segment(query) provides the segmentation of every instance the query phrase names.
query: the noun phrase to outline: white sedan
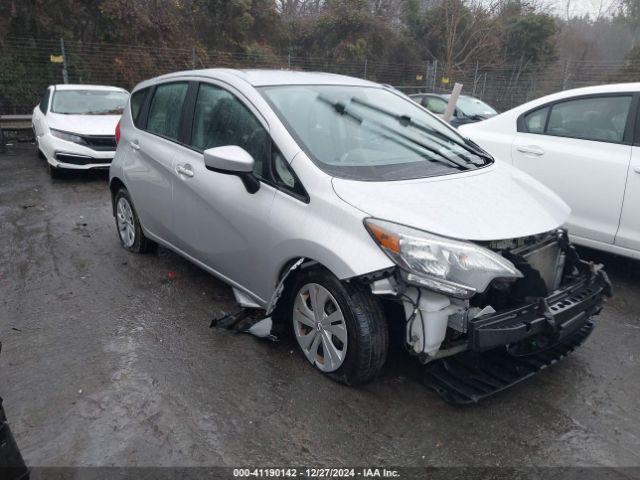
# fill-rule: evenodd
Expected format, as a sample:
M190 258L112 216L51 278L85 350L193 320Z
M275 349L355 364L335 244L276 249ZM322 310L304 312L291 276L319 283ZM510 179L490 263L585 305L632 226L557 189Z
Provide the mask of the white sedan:
M566 91L540 98L484 121L459 127L461 132L501 160L505 160L541 181L562 197L573 209L567 225L573 241L578 244L634 258L640 258L640 138L639 123L640 82L584 88Z
M115 136L116 127L129 96L127 90L108 86L72 85L52 85L47 88L38 106L34 108L32 120L39 155L46 159L49 172L53 178L58 176L62 169L79 169L108 168L115 154L116 147Z

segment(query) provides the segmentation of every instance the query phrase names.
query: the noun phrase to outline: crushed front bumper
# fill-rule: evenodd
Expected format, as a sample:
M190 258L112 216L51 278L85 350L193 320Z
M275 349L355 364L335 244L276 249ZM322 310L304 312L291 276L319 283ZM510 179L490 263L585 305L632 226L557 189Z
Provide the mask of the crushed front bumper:
M501 346L507 346L514 355L524 355L548 348L560 342L578 330L602 309L604 297L611 295L611 285L605 271L592 268L590 272L549 297L537 299L529 304L512 310L469 320L468 327L469 349L477 352L489 350Z
M520 308L472 319L468 324L468 350L456 355L431 362L426 368L424 380L427 385L435 390L448 402L458 404L474 403L503 390L528 378L565 357L586 340L596 325L591 318L601 311L605 296L611 296L611 284L605 272L595 265L582 263L588 266L582 276L546 298L538 299Z

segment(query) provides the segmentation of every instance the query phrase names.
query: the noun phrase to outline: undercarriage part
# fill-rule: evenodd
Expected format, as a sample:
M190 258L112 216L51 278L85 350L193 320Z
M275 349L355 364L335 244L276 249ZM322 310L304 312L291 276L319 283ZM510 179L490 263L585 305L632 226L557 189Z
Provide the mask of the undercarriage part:
M221 317L213 319L210 325L210 328L216 327L231 330L237 333L248 333L261 338L266 338L273 341L278 341L277 337L272 334L273 320L268 316L265 317L260 309L244 308L233 314L226 314Z
M449 297L423 289L409 287L402 296L407 321L406 332L406 341L415 354L424 354L432 356L436 354L445 337L447 329L449 316L458 311L459 307L452 305Z
M433 361L426 366L424 381L426 385L435 390L445 401L455 404L470 404L475 403L523 381L565 357L586 340L594 328L593 321L587 321L580 329L554 346L543 351L528 356L512 356L503 347L481 353L467 351L455 356Z

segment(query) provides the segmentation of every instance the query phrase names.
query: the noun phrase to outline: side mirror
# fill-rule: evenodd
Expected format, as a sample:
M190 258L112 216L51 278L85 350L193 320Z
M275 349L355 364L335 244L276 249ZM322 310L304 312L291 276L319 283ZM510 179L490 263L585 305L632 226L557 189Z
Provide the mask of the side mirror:
M254 158L245 150L239 146L231 145L230 146L214 147L204 151L204 162L207 169L222 174L236 175L242 180L244 185L248 192L252 194L257 192L260 187L260 183L257 178L252 174L255 162Z

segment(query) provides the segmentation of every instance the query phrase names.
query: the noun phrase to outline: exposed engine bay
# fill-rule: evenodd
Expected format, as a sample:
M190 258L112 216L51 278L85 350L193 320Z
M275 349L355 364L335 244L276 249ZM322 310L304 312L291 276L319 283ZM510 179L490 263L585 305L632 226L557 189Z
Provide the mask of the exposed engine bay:
M466 350L482 351L505 346L507 351L516 355L538 352L554 344L600 311L603 295L610 295L610 284L600 266L582 261L562 229L542 234L507 240L476 243L510 261L520 274L517 278L494 278L484 291L479 291L469 298L450 296L407 282L407 276L396 270L384 277L373 280L370 285L373 293L400 304L406 321L405 342L410 353L416 355L424 363L459 353Z

